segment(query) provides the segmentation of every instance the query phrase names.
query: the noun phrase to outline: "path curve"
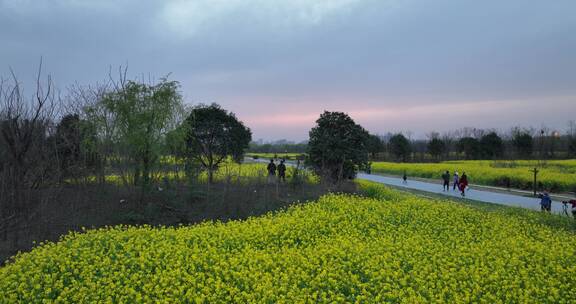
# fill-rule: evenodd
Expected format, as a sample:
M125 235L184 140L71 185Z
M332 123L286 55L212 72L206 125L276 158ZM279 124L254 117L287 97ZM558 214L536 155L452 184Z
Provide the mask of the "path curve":
M521 196L512 194L500 193L470 188L466 193L466 198L473 200L510 206L519 207L535 210L540 210L539 198ZM451 190L443 191L441 180L437 184L427 182L408 180L406 184L404 184L401 178L388 177L374 174L358 173L358 178L397 187L422 191L452 197L461 198L460 192ZM557 213L562 213L562 206L561 202L553 201L552 208L552 212Z
M487 191L471 188L466 193L466 198L472 200L503 205L516 207L520 207L535 210L540 210L539 198ZM400 177L398 178L374 174L358 173L357 178L397 187L415 190L442 195L449 197L461 198L459 191L443 191L441 180L437 183L409 180L405 185ZM563 207L561 201L552 201L552 213L562 213ZM269 162L269 159L253 159L247 158L247 160L254 162L265 163ZM286 165L294 166L294 162L286 161Z

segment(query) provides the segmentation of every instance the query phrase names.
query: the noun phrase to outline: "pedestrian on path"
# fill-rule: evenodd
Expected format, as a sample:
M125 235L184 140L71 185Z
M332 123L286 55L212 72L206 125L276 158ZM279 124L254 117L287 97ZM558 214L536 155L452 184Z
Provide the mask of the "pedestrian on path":
M551 212L551 207L552 201L547 191L542 192L544 193L539 194L539 198L541 199L540 203L541 207L541 211L550 212Z
M455 171L453 178L453 191L454 191L458 188L459 190L459 176L457 171Z
M466 188L468 185L468 178L465 172L463 172L463 173L459 180L459 188L461 192L461 196L465 197L465 192Z
M449 187L450 175L449 171L446 171L443 175L442 173L443 185L443 191L449 191Z
M567 202L570 204L571 204L571 211L573 218L575 218L576 220L576 199L573 199Z
M572 215L576 220L576 199L571 199L573 200L566 201L562 201L563 207L563 212L568 216L569 216L568 212L568 208L572 209L571 210ZM571 207L568 206L570 205Z
M270 162L267 167L268 175L268 181L269 183L273 183L275 181L276 171L277 168L274 162L274 159L271 159Z
M285 161L283 158L280 163L277 167L278 173L278 180L281 181L285 182L286 180L285 176L286 168Z
M407 175L405 170L402 178L403 180L403 184L407 184Z

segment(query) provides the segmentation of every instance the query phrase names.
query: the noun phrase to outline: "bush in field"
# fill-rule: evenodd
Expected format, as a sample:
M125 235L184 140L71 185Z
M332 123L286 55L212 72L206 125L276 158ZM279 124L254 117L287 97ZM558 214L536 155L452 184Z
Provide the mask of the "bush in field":
M309 132L308 155L308 162L318 175L333 182L338 182L343 179L355 177L358 168L366 166L368 161L368 149L369 133L346 114L341 112L331 112L325 111L316 122L316 126Z
M575 232L545 224L560 218L529 211L487 211L450 202L433 201L397 193L386 188L367 185L367 190L375 199L344 195L328 195L313 203L294 206L285 211L239 222L211 223L175 228L129 227L124 226L69 234L56 244L48 243L17 257L0 271L0 303L94 303L99 302L132 303L174 302L183 303L294 303L298 302L337 303L573 303L576 296L572 281L576 275L576 240Z

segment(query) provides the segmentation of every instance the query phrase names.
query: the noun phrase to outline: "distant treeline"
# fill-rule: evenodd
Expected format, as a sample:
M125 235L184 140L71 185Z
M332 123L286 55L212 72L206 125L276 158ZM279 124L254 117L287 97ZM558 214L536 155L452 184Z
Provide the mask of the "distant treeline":
M506 132L501 132L491 129L464 128L440 134L436 132L430 133L427 139L421 139L411 140L409 135L400 133L381 136L373 136L373 143L370 149L371 158L375 160L402 161L406 162L411 161L424 162L454 160L495 160L518 159L534 159L538 160L555 159L566 159L576 157L576 123L572 121L567 124L567 129L562 131L545 128L540 129L515 127Z
M274 153L278 154L283 153L305 153L308 145L307 141L297 143L285 140L279 140L267 143L261 141L255 142L251 142L247 151L253 153Z
M427 135L427 139L411 139L411 132L399 133L389 133L385 135L370 135L368 149L371 160L411 162L433 162L451 160L485 160L532 159L536 160L576 158L576 122L569 121L565 130L554 130L544 127L538 129L517 127L512 128L506 132L502 132L492 129L463 128L441 134L437 132L432 132ZM251 142L248 151L254 153L306 153L308 141L298 143L282 140L272 142Z

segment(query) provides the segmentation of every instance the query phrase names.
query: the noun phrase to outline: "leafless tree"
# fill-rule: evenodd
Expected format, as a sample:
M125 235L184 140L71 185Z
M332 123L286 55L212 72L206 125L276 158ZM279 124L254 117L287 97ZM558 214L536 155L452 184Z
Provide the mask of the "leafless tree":
M13 70L9 79L0 79L0 153L1 157L0 166L0 231L3 231L10 222L14 220L30 214L38 203L40 198L36 193L38 189L59 179L60 172L54 165L57 155L50 137L54 130L53 120L56 114L57 101L51 77L47 75L46 82L41 81L42 63L40 63L36 82L35 91L32 98L26 98L19 82Z

